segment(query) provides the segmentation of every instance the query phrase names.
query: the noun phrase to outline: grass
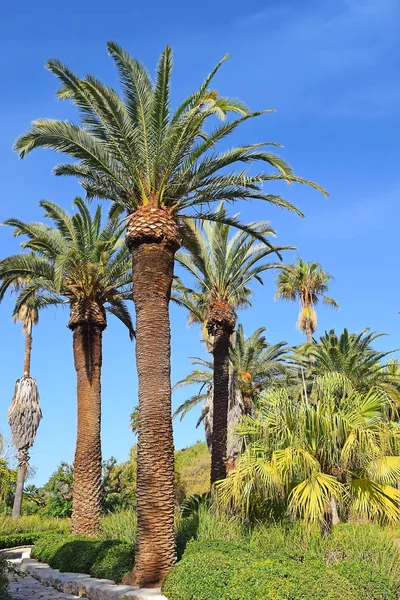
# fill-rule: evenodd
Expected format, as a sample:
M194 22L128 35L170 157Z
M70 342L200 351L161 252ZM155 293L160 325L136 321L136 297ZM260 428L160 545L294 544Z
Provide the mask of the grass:
M25 533L49 531L54 531L59 530L63 532L69 532L71 529L71 524L70 519L61 519L49 517L44 518L37 515L25 516L15 519L7 515L0 515L0 531L2 535L8 535L20 533Z
M136 537L137 523L136 512L132 510L126 510L104 516L102 520L102 531L101 538L104 540L119 540L131 544L135 541Z

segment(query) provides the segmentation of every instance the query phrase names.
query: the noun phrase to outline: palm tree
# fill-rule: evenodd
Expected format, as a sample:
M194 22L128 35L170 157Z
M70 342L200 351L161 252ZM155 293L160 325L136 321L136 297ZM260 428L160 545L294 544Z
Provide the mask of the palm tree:
M287 511L307 522L321 522L331 519L330 511L333 500L338 502L342 515L351 514L379 520L396 521L400 516L400 492L394 487L400 475L400 427L397 421L397 408L387 396L377 391L360 393L348 386L344 392L336 377L319 377L317 403L310 403L305 394L295 403L286 388L271 389L260 399L261 411L256 420L248 416L239 429L247 446L236 467L225 480L217 484L217 496L221 505L238 511L243 515L261 512L268 503L284 502Z
M247 339L244 334L243 326L239 324L235 333L235 340L230 349L229 395L227 423L227 462L232 465L241 448L234 430L244 414L252 414L258 393L271 384L276 384L279 379L286 371L287 367L285 363L287 352L284 342L272 345L267 342L264 333L266 328L259 328ZM192 385L200 386L198 392L180 405L173 414L173 418L180 416L181 421L191 409L201 403L203 404L201 415L197 423L196 428L203 422L208 446L212 449L213 409L213 363L195 356L192 363L195 368L187 377L176 383L174 389Z
M291 301L299 301L300 309L297 325L300 330L305 334L309 343L313 342L313 335L317 327L317 319L315 307L321 298L323 303L331 306L337 309L339 306L335 300L325 295L328 288L328 283L333 277L323 270L320 264L316 262L305 262L299 258L294 265L284 266L277 277L277 292L275 296L276 299L283 299Z
M24 367L23 376L16 381L14 395L8 413L8 420L12 435L13 441L18 453L18 473L12 513L13 518L20 518L23 496L24 486L28 469L29 457L29 449L33 446L39 425L42 418L42 413L39 402L39 394L36 380L30 374L32 343L32 329L38 322L38 309L35 302L36 297L34 296L20 306L14 315L14 320L20 322L25 336ZM25 284L20 280L15 283L15 290L19 289Z
M383 336L367 329L358 334L350 333L345 328L339 338L333 329L321 336L318 343L313 344L310 348L306 349L303 355L300 350L295 359L298 365L308 368L305 375L311 380L317 376L336 376L344 380L344 385L349 384L356 390L364 393L372 389L388 395L390 400L400 405L400 372L396 361L384 361L393 351L380 352L373 349L372 345L375 340ZM308 364L308 356L313 356L312 365Z
M78 198L74 201L77 211L72 217L59 206L47 201L40 202L46 217L53 221L53 227L39 223L25 223L15 219L9 219L6 224L14 227L14 236L27 236L21 247L30 253L11 256L0 261L0 301L7 289L20 277L27 282L20 291L16 301L15 314L34 297L38 308L60 304L70 306L70 317L68 325L73 334L74 360L77 378L78 421L74 471L72 530L74 534L95 535L100 527L101 491L101 442L100 438L102 341L103 332L107 325L106 312L113 314L127 327L132 339L133 327L125 300L131 297L131 265L129 253L123 244L121 237L123 227L116 216L108 220L102 229L102 209L98 207L93 217L82 199Z
M252 293L249 283L254 279L262 283L261 275L265 270L277 267L276 263L265 263L264 259L273 252L278 253L286 247L273 248L257 241L252 234L239 230L231 237L231 225L218 221L211 224L206 222L201 226L197 224L190 224L191 234L186 245L190 252L177 252L176 261L195 277L197 289L187 289L182 292L181 303L187 307L193 320L205 323L208 334L212 341L213 367L213 411L211 473L211 484L226 476L227 445L227 426L229 399L229 362L230 340L235 328L236 320L236 309L250 305ZM251 227L253 231L264 236L275 234L269 223L252 223ZM225 217L226 213L222 204L215 213Z
M112 201L111 212L127 211L126 242L133 255L133 289L136 314L136 354L139 388L138 491L138 523L134 572L125 581L146 586L158 585L175 563L174 514L174 458L171 415L170 338L169 304L175 253L186 236L188 219L195 214L198 219L214 220L219 218L210 208L214 202L258 199L302 214L281 196L263 191L264 182L277 180L307 184L325 193L319 186L294 175L292 169L279 157L265 150L265 144L252 144L221 152L216 151L217 143L234 131L244 122L266 111L251 112L239 101L222 97L209 86L225 58L215 68L196 92L190 94L172 113L170 99L171 91L172 51L168 45L162 53L154 83L145 67L114 42L108 42L108 50L118 68L123 96L90 75L82 79L57 60L50 60L46 65L62 83L57 97L70 100L80 111L81 125L65 121L44 119L33 122L33 127L16 141L15 147L21 158L40 146L69 155L74 162L56 166L54 174L78 177L89 198L99 197ZM260 172L250 175L246 171L232 172L230 168L239 164L254 165L258 162L273 168L273 173ZM239 116L211 130L206 126L213 117L225 119L230 113Z

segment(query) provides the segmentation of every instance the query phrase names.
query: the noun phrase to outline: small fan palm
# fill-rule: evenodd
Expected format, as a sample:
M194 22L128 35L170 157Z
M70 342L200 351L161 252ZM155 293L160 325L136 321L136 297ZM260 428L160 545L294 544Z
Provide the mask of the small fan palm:
M332 500L338 502L342 516L348 513L383 521L397 521L400 517L400 493L395 487L400 475L400 425L392 419L394 406L385 394L375 391L363 394L348 388L344 394L336 377L322 377L318 382L318 401L312 405L305 396L295 403L286 388L273 389L262 395L259 419L247 418L237 430L248 445L237 465L226 480L217 484L217 496L222 505L239 511L244 515L260 510L266 503L285 502L288 511L308 522L324 522L328 517Z
M93 217L82 199L78 198L74 201L77 211L72 217L59 206L47 201L40 202L46 217L53 221L53 227L39 223L24 223L16 219L10 219L5 223L14 228L14 236L24 236L28 239L22 243L22 248L30 251L0 260L0 301L7 289L20 279L27 282L20 290L16 300L15 314L19 315L23 307L34 301L37 309L53 305L67 305L70 309L69 327L73 333L74 362L77 374L78 424L74 471L73 514L73 532L77 534L92 535L98 532L100 525L101 491L101 442L100 438L101 394L102 334L107 325L106 312L119 318L133 337L133 326L125 301L131 297L131 265L130 256L121 239L123 227L115 215L102 228L102 209L98 207Z
M317 318L315 307L321 299L325 305L329 305L337 309L339 306L335 300L325 295L328 289L328 285L332 277L322 269L319 263L304 262L301 258L294 265L283 267L276 280L277 288L277 292L274 298L292 301L298 301L300 305L300 310L297 325L300 330L305 334L309 343L313 342L313 335L317 328Z
M229 400L229 357L230 339L235 329L237 309L250 305L252 294L250 283L254 280L262 283L261 275L264 271L277 267L275 263L264 262L271 253L278 253L288 247L269 247L255 240L254 236L246 232L238 231L231 236L231 225L221 222L198 224L190 224L191 236L187 244L188 252L178 252L175 260L195 277L196 289L183 289L180 302L189 310L190 320L205 323L208 334L212 342L213 364L213 407L211 483L223 478L226 474L227 444L227 424ZM251 223L252 229L263 236L276 234L268 223ZM217 214L225 215L225 207L219 206Z
M171 97L172 50L168 45L161 55L154 82L145 67L114 42L108 42L108 50L118 70L122 91L122 96L93 76L81 78L57 60L50 60L46 66L62 83L57 97L69 100L78 108L81 124L49 119L35 120L32 128L16 141L15 147L22 158L38 147L48 148L69 156L74 161L55 167L55 175L78 177L89 198L97 197L111 200L111 212L125 210L128 216L126 241L134 259L133 288L136 316L139 399L138 484L137 502L138 522L134 573L125 581L146 587L159 584L176 561L174 530L174 460L171 413L169 300L173 276L174 254L188 234L187 220L195 215L199 219L214 220L222 217L215 215L211 207L219 201L260 200L301 213L282 197L264 190L263 186L269 181L300 182L327 193L313 182L297 177L287 163L266 148L276 143L247 144L218 153L216 146L246 121L262 115L266 111L250 112L242 102L221 96L211 87L213 79L226 57L213 70L200 87L172 110ZM260 164L273 171L252 174L241 168ZM232 114L236 117L213 128L208 125L215 118L224 120Z

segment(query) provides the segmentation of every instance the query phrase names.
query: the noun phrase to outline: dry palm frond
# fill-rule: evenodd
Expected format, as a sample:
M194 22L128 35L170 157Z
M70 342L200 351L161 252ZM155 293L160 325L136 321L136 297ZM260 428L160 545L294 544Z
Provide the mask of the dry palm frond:
M39 395L36 380L30 377L22 377L16 381L14 395L8 413L8 420L12 434L13 441L18 451L29 449L33 445L38 427L42 416L42 412L39 403Z

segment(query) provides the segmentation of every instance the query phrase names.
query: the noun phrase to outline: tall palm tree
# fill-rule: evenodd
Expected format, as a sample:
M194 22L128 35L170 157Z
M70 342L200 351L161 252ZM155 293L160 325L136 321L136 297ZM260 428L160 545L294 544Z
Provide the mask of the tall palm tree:
M27 282L17 296L15 311L17 315L22 306L34 298L38 308L54 305L68 305L70 309L69 327L73 334L73 348L77 382L78 419L74 474L72 529L74 534L95 535L100 527L101 491L101 442L100 438L101 398L102 335L107 325L106 312L113 314L127 327L132 339L134 330L125 300L131 298L131 263L129 254L121 238L123 228L117 216L111 217L102 228L102 209L98 207L93 217L82 199L78 198L74 201L77 211L72 217L59 206L47 201L39 202L46 217L52 220L53 227L39 223L26 223L10 218L5 224L14 227L14 236L27 236L27 241L22 242L22 248L31 252L12 256L0 261L0 301L8 287L20 277Z
M230 340L235 328L237 309L250 305L252 291L249 285L252 279L262 283L261 274L268 269L276 267L276 263L267 263L263 260L274 252L278 253L286 247L273 248L257 241L252 234L238 230L232 237L229 224L218 221L214 223L190 224L191 234L186 245L190 252L177 252L176 261L194 276L196 283L196 290L191 289L183 290L181 302L190 311L191 319L205 323L208 334L212 341L213 367L213 412L211 472L211 484L226 476L227 443L227 427L229 396L229 362ZM252 223L252 230L264 236L275 234L269 223ZM224 217L226 213L224 207L220 206L216 212Z
M320 264L316 262L305 262L299 258L294 265L288 265L283 267L276 280L277 290L275 297L277 299L283 299L291 301L298 301L300 305L300 310L297 325L300 330L305 334L309 343L313 342L313 335L317 327L317 318L315 307L321 299L324 304L339 308L337 302L332 298L325 295L328 289L329 282L333 277L323 270Z
M400 517L400 493L395 487L400 475L400 454L398 412L392 401L380 391L358 392L348 386L345 393L335 376L319 377L317 402L311 404L305 394L295 403L286 388L273 388L264 394L261 400L261 410L256 419L249 417L241 424L240 432L248 446L226 480L217 483L217 497L224 506L238 510L242 515L262 511L268 503L284 502L288 511L306 521L323 522L330 519L329 515L332 499L338 502L342 515L351 514L379 520L397 521Z
M296 208L280 196L263 191L264 182L277 180L307 184L325 193L319 186L294 175L292 170L281 158L265 149L266 144L250 144L222 152L215 151L217 143L234 131L244 122L259 116L266 111L250 112L242 102L220 96L210 85L225 58L215 68L200 87L172 111L170 99L171 92L172 50L168 45L161 55L154 83L145 67L114 42L108 42L108 50L118 69L123 95L119 96L114 90L90 75L82 79L57 60L50 60L46 65L62 83L57 97L70 100L80 111L81 125L65 121L44 119L33 122L33 127L16 141L15 147L21 158L40 146L69 155L74 162L55 167L55 174L78 177L90 198L97 197L112 200L111 211L127 211L126 242L133 256L134 301L136 312L136 356L139 382L138 497L137 505L138 523L134 570L127 582L148 586L159 584L176 561L174 533L174 458L171 415L170 336L169 304L175 253L186 236L188 219L195 214L198 219L214 220L218 218L210 207L214 202L259 199L301 214ZM261 163L273 169L271 173L259 172L255 175L229 169L239 164L252 165ZM206 126L213 117L224 119L231 113L239 116L211 130Z
M20 518L24 488L29 462L29 449L33 446L42 416L39 400L37 381L30 374L32 346L32 329L38 322L39 315L35 295L29 300L20 306L14 315L14 320L20 322L25 336L24 366L23 377L17 380L13 398L8 413L8 419L14 444L18 453L18 473L12 513L13 518ZM15 289L18 289L25 284L20 280L16 282Z

